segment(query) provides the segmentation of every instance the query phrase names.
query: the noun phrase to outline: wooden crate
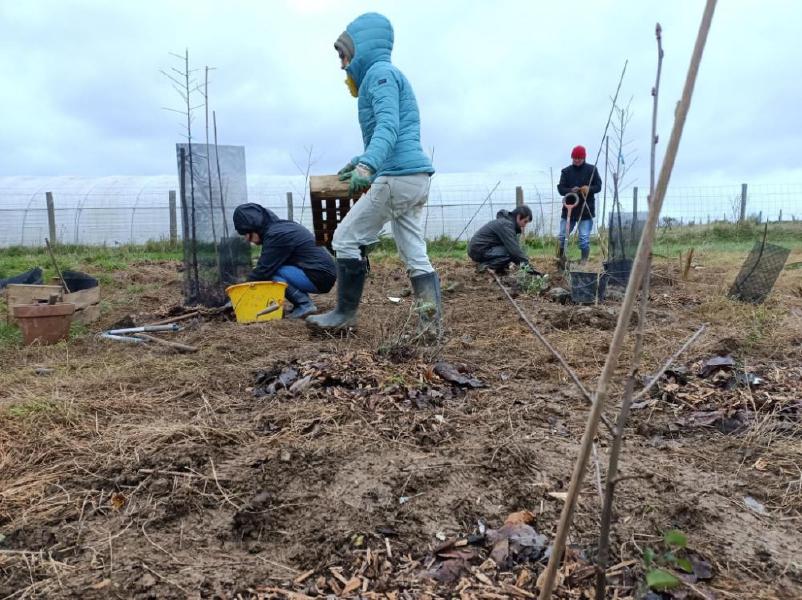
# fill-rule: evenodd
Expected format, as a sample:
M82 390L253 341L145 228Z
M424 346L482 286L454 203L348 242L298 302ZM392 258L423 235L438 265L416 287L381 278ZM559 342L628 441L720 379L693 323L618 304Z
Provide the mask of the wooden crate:
M60 285L11 284L6 287L5 294L6 298L7 314L6 320L8 324L15 324L17 320L13 317L12 310L12 306L42 302L47 302L51 294L57 294L59 302L63 301L63 291Z
M310 192L310 202L312 210L314 235L317 244L325 246L331 250L332 237L336 228L357 200L349 197L348 188L348 182L341 182L336 175L328 175L324 176L310 176L309 180Z

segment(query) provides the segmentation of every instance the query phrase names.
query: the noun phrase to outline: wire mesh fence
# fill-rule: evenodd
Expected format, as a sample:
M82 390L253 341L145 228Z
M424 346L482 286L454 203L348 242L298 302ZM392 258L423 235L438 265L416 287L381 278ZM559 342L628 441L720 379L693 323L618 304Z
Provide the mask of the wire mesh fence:
M172 199L179 188L176 176L149 177L65 178L0 178L0 246L42 246L46 237L68 244L103 245L139 244L154 240L179 242L184 227L179 203ZM562 203L549 172L541 171L532 175L438 174L433 177L428 204L423 214L426 239L461 236L465 240L503 208L512 209L519 197L533 209L534 220L527 230L527 236L552 236L558 231ZM788 222L802 220L802 185L745 185L669 188L659 225L666 229L745 220L756 222ZM257 176L248 176L247 199L312 228L312 216L304 177ZM632 188L619 191L619 204L623 215L646 211L647 203L644 191ZM597 195L597 226L603 227L613 209L613 191L607 189Z

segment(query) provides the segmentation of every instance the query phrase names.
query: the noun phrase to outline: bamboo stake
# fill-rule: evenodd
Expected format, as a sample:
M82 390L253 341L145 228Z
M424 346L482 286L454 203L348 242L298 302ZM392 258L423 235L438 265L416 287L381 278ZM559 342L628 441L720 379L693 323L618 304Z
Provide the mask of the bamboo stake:
M672 131L644 231L638 247L631 277L629 281L605 364L598 382L596 393L572 476L567 498L562 511L552 551L544 577L539 600L550 600L558 567L563 554L579 491L589 457L593 441L608 393L609 384L619 358L639 287L646 271L648 259L653 244L656 227L678 150L683 128L686 120L700 63L717 0L707 0L687 75L681 99L677 106Z

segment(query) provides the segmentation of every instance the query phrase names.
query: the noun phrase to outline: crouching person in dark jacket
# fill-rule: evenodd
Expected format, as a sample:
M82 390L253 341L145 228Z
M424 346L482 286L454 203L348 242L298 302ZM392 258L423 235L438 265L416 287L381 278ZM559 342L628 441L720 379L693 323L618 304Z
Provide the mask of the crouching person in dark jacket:
M511 263L529 266L529 259L520 244L517 236L523 232L526 226L532 219L532 210L524 204L511 211L502 210L497 213L495 220L486 224L479 229L470 240L468 246L468 254L470 258L484 268L491 268L499 273L504 272Z
M336 282L336 268L333 258L325 249L316 245L313 235L301 225L295 222L279 218L275 213L255 203L247 203L236 207L233 217L235 229L251 243L262 246L261 254L256 267L248 277L248 281L274 281L287 283L285 297L293 304L293 311L284 314L286 318L295 319L302 318L318 310L308 295L312 293L328 293Z

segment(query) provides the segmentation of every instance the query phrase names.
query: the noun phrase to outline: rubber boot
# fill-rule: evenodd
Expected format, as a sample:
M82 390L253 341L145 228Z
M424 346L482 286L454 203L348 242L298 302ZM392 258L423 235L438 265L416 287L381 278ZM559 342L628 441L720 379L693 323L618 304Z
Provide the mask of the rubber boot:
M430 336L435 336L439 339L442 333L442 301L439 276L435 271L410 278L416 299L417 309L421 323L421 333Z
M358 306L362 296L366 275L365 262L360 259L337 259L337 305L335 309L326 313L307 317L306 322L310 327L330 331L340 331L355 326Z
M298 319L303 318L315 312L317 308L311 299L309 295L298 288L288 284L285 293L285 298L292 303L293 309L290 313L285 312L284 317L288 319Z
M590 249L588 248L585 248L581 249L581 256L580 265L586 265L588 261Z

